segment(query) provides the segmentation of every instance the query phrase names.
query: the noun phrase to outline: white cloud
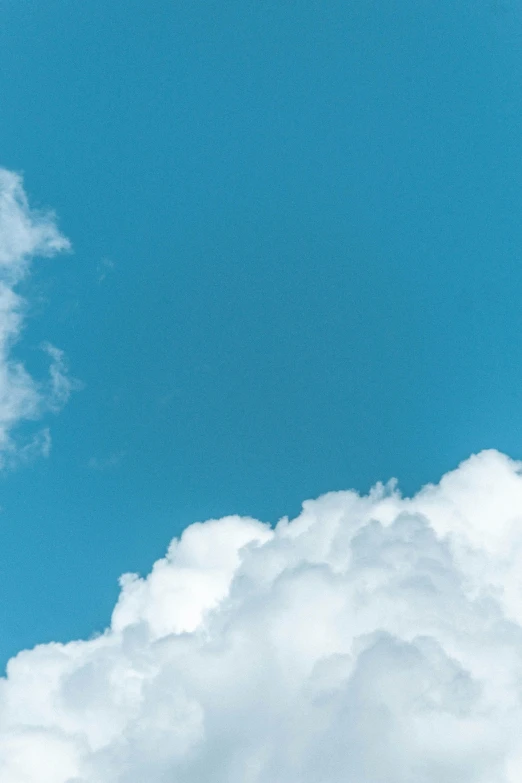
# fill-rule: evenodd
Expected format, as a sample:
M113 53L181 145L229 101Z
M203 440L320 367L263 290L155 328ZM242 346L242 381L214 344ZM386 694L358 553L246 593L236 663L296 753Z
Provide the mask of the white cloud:
M49 382L43 383L31 377L22 363L13 357L13 347L22 332L26 302L16 291L16 286L29 274L31 261L36 256L50 256L70 248L70 243L57 229L53 213L30 209L20 175L0 168L0 467L36 453L48 454L50 443L49 429L40 430L22 441L12 435L20 422L37 420L48 411L57 411L66 401L75 384L67 375L63 352L47 343L44 348L51 358Z
M89 641L42 645L9 661L7 678L0 681L0 780L4 783L189 783L205 780L223 783L517 783L522 777L522 584L518 563L522 544L522 465L492 450L477 455L410 500L401 497L394 484L379 485L365 498L352 491L333 493L305 503L296 521L283 520L273 529L252 519L232 517L189 526L145 579L126 575L109 630Z

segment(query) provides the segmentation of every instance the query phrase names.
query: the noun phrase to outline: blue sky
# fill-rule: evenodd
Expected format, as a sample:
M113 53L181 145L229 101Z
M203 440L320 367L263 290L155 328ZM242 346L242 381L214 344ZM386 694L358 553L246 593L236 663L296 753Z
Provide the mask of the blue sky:
M355 487L362 491L395 475L409 494L486 446L522 457L522 224L521 220L522 16L518 3L480 0L325 2L87 2L3 2L0 32L0 165L22 173L31 204L53 208L75 252L38 263L21 288L31 306L17 354L36 375L43 370L37 347L45 339L65 350L72 375L84 384L58 416L48 418L52 439L51 455L3 475L0 526L0 658L37 643L85 636L106 626L118 591L117 578L124 571L146 572L176 534L193 521L230 513L249 514L268 522L297 514L303 500L331 490Z

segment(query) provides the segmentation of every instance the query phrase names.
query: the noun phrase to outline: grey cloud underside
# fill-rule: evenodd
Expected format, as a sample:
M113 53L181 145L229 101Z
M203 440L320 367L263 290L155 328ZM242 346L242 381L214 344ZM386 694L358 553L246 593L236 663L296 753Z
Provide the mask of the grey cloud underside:
M207 779L220 783L471 783L518 783L522 777L522 594L518 567L522 542L522 466L491 450L474 457L411 499L402 499L393 484L377 487L365 498L353 492L335 493L305 503L301 515L291 523L284 519L273 529L254 520L235 517L190 526L145 579L126 575L108 632L93 640L41 646L11 659L0 693L0 779L8 783L193 783Z

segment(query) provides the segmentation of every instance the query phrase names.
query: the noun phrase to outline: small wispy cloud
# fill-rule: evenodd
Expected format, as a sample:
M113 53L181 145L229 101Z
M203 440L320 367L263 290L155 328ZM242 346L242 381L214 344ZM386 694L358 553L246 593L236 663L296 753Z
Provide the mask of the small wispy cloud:
M51 360L49 368L49 382L47 386L48 391L44 398L50 410L57 412L67 403L72 392L80 390L84 388L83 383L71 376L69 370L65 355L63 351L50 343L47 342L42 345L42 349L47 353Z
M29 273L32 260L35 256L51 256L71 249L70 241L58 231L54 212L31 209L19 174L0 168L0 467L13 464L18 459L25 460L36 453L48 455L50 446L50 436L47 428L23 438L15 436L16 428L25 421L36 421L49 411L56 412L65 404L72 390L78 387L78 382L68 376L63 352L49 343L42 347L50 358L49 379L45 381L33 378L20 360L15 358L14 348L22 333L27 303L15 288Z
M109 274L115 267L114 261L109 258L105 257L100 260L97 266L97 279L98 283L102 283L106 279Z
M88 467L93 470L102 471L109 470L119 465L126 453L124 450L121 450L110 453L107 457L91 457L88 462Z

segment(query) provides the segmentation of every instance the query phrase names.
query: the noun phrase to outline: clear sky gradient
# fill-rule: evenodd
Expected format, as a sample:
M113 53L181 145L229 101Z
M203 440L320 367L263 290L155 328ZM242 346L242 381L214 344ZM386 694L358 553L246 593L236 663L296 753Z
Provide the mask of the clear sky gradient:
M85 384L51 425L53 447L49 457L1 477L0 554L0 660L36 642L82 637L107 625L122 571L145 572L189 522L236 512L269 521L297 513L303 499L331 490L354 487L365 492L375 481L395 476L408 494L486 446L522 457L522 23L519 3L490 0L375 0L332 2L125 1L4 0L0 6L0 163L23 174L31 202L56 209L60 227L74 245L73 255L39 262L23 291L31 303L30 318L17 354L37 373L40 341L48 339L66 352L73 375Z

